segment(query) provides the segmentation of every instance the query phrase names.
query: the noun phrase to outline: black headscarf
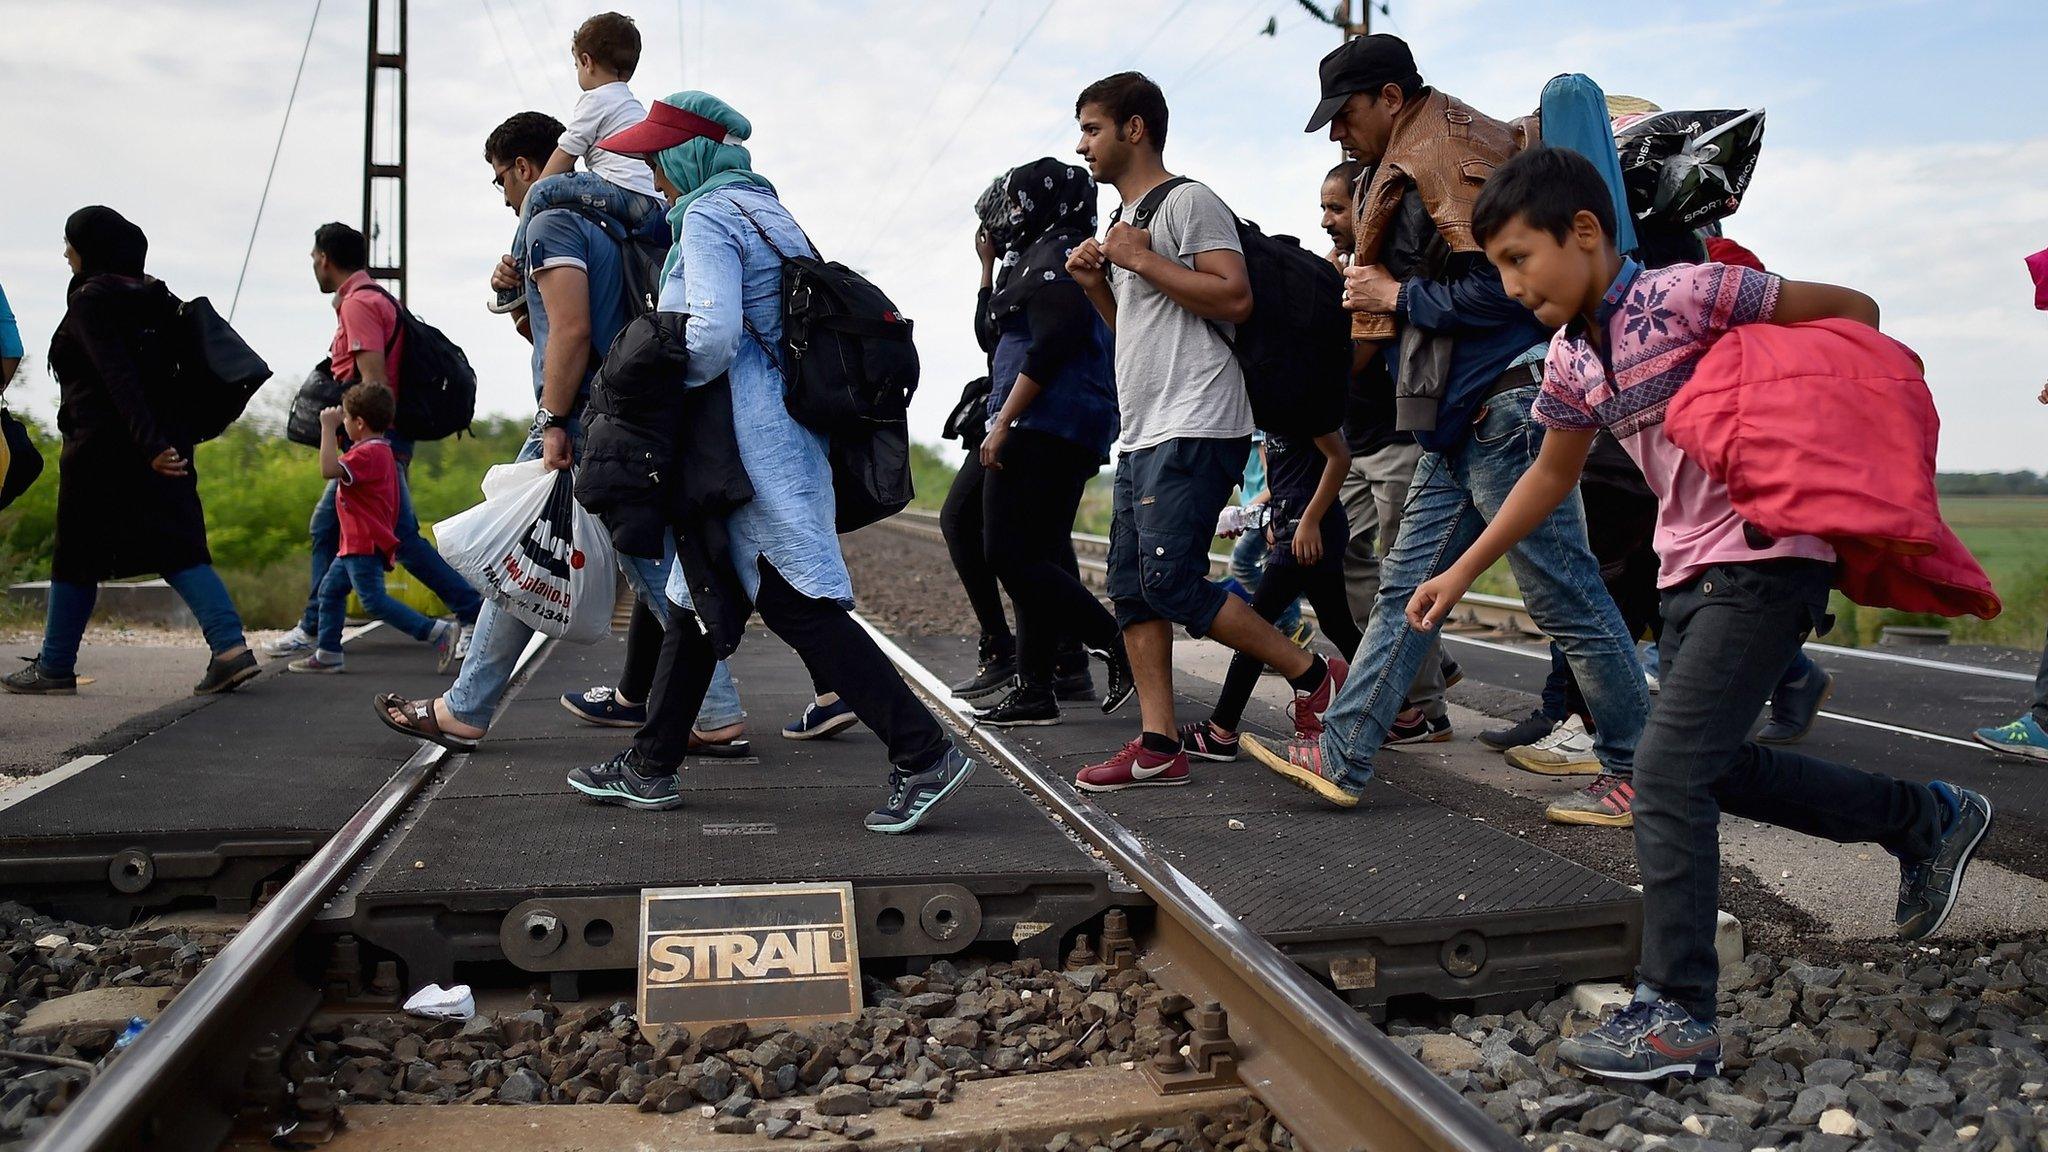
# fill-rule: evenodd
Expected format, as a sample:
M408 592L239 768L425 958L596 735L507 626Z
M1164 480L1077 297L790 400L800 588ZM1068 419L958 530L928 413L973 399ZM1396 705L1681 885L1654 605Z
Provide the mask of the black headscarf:
M975 213L982 231L987 234L997 247L999 252L1007 250L1010 226L1004 202L1005 187L1008 176L1006 172L997 176L978 198L975 204Z
M134 278L143 277L148 243L143 231L112 208L96 205L77 210L67 219L64 230L65 239L80 257L81 269L71 282L70 291L74 291L89 277L102 274L114 274Z
M1047 157L1012 170L1006 178L1003 198L1009 221L1009 248L998 271L991 301L992 316L1001 317L1023 309L1034 291L1049 283L1069 278L1064 266L1072 249L1094 234L1097 224L1097 186L1085 169Z

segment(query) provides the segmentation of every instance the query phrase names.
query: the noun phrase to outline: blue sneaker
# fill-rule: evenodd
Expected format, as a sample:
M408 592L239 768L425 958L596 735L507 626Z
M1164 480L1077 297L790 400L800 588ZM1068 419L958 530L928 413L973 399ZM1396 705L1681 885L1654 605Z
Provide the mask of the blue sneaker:
M2030 712L2016 720L2002 726L1975 729L1974 737L1977 741L1999 752L2030 758L2048 760L2048 734Z
M1952 910L1968 863L1992 824L1993 814L1989 800L1975 792L1937 781L1929 785L1947 808L1948 820L1931 858L1910 864L1901 861L1901 879L1894 927L1900 939L1917 940L1938 932Z
M667 810L682 806L677 773L656 771L644 776L640 770L643 766L633 750L629 749L601 764L573 769L567 774L567 781L576 791L603 802L647 810Z
M581 721L595 726L629 728L638 728L646 722L647 712L645 704L627 705L620 702L613 687L597 686L580 693L565 693L560 699L562 706Z
M1721 1069L1722 1041L1713 1027L1697 1020L1688 1011L1646 986L1638 986L1634 999L1593 1030L1559 1043L1557 1058L1588 1073L1606 1078L1639 1081L1657 1080L1670 1076L1704 1077L1717 1075Z
M864 826L871 831L893 835L914 831L931 809L950 796L970 778L976 763L957 748L949 746L939 761L928 770L908 776L899 769L892 769L889 796L884 805L866 816Z
M782 728L781 734L785 739L804 740L828 738L845 729L859 723L859 719L843 699L836 699L830 704L813 703L807 706L799 718Z

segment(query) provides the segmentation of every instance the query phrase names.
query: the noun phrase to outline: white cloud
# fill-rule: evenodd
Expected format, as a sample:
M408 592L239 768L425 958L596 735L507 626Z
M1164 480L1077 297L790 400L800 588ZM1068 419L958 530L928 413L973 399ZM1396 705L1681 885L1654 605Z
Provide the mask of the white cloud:
M790 3L727 8L686 0L689 70L678 68L674 4L621 4L640 21L647 49L635 90L648 101L684 85L715 90L755 121L754 157L828 256L861 262L918 324L926 379L913 413L915 433L932 441L962 382L983 370L968 324L978 272L971 250L971 201L998 170L1043 155L1070 156L1072 97L1089 80L1134 63L1166 83L1173 110L1168 163L1213 185L1239 211L1274 231L1315 236L1314 195L1334 149L1299 130L1315 98L1315 62L1336 40L1284 1L1198 0L1166 27L1167 2L1061 0L997 82L990 81L1044 5L993 5L969 39L978 3ZM2039 468L2040 417L2030 404L2048 354L2048 319L2030 311L2019 256L2048 242L2048 205L2036 193L2048 138L1967 145L1864 126L1860 138L1828 139L1813 126L1837 123L1838 105L1898 90L1814 34L1856 22L1847 10L1761 3L1699 22L1647 13L1618 21L1611 7L1459 2L1395 6L1393 29L1412 40L1426 77L1498 116L1526 111L1546 77L1571 68L1668 106L1765 103L1773 116L1758 182L1731 230L1787 274L1839 280L1870 290L1886 308L1887 326L1925 355L1947 426L1945 467ZM152 269L179 291L228 301L312 4L0 0L11 52L0 82L15 167L4 198L0 269L37 369L62 306L61 222L78 205L107 202L135 218L153 238ZM490 0L490 4L413 4L411 303L464 346L482 376L484 407L512 415L532 408L526 346L483 308L483 277L512 230L479 152L491 127L532 100L563 116L573 87L565 40L586 7L563 0ZM327 347L333 315L311 282L305 256L317 223L360 218L362 5L331 4L323 14L236 320L290 389ZM1749 62L1751 48L1806 39L1822 68L1787 71ZM55 388L34 377L14 397L47 413ZM905 189L958 126L952 146L906 200ZM1254 37L1268 15L1278 15L1282 36Z

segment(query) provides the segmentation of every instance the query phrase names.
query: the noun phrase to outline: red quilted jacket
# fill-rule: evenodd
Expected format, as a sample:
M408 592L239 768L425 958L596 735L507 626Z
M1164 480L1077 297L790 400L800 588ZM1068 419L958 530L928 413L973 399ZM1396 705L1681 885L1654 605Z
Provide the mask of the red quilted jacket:
M1664 430L1672 443L1728 488L1738 514L1773 538L1802 534L1825 538L1840 555L1837 585L1856 604L1953 617L1969 614L1989 619L2002 609L1989 580L1971 553L1942 520L1934 482L1939 419L1918 356L1898 342L1854 321L1831 320L1787 326L1760 324L1737 327L1719 339L1668 408Z

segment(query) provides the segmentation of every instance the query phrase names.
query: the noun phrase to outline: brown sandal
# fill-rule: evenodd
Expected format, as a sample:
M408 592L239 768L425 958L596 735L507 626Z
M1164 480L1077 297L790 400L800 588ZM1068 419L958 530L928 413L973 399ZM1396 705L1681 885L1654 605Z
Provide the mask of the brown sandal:
M434 715L434 700L413 701L393 693L382 693L375 698L377 716L385 726L405 736L428 741L454 752L474 752L478 746L478 740L456 736L443 730ZM393 709L398 709L405 718L404 722L393 719L390 714Z

